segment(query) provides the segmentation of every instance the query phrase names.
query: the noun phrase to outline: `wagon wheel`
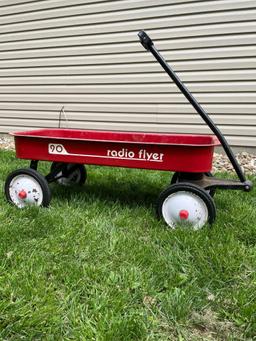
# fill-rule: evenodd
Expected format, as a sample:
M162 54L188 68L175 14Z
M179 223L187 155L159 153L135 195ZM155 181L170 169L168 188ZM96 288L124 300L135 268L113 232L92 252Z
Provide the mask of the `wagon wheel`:
M51 199L51 195L49 187L47 182L45 178L39 173L33 169L19 169L8 175L5 184L5 194L8 201L13 204L20 208L33 205L38 206L48 206Z
M86 170L84 165L80 164L65 163L53 162L51 166L51 173L55 173L54 179L55 177L56 181L56 182L60 184L65 186L78 185L82 185L85 183L87 176Z
M187 183L179 183L168 186L160 195L157 202L157 213L159 218L163 218L167 225L174 229L179 225L192 226L195 231L203 227L207 222L211 224L214 222L216 214L216 209L212 197L203 189L198 186Z
M180 173L179 172L175 172L172 177L171 180L171 184L174 184L179 182ZM216 190L214 189L209 189L211 190L207 190L207 191L210 195L212 198L215 194ZM213 177L212 173L210 172L205 172L204 174L209 177Z

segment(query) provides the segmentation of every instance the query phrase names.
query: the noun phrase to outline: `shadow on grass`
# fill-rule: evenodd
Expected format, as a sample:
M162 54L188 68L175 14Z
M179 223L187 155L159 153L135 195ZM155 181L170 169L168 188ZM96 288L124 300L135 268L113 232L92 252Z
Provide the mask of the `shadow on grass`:
M172 173L168 172L129 169L108 167L91 166L86 168L89 170L89 178L83 186L79 186L75 185L70 187L64 187L55 183L51 185L52 197L53 203L56 199L61 202L65 201L80 200L83 202L91 202L96 200L101 202L116 203L133 208L139 205L148 208L155 204L160 193L169 185ZM230 207L230 202L227 198L237 197L240 192L236 191L225 191L217 189L214 198L216 205L227 211ZM235 175L225 174L217 174L217 178L235 178ZM219 195L225 193L225 195Z
M160 186L149 181L144 180L141 182L134 182L116 181L115 183L111 181L91 181L83 186L62 187L61 185L55 184L51 185L52 195L52 199L53 201L57 200L61 202L66 201L71 201L74 199L90 202L95 200L104 202L115 203L128 206L131 208L138 206L150 207L154 205L160 193L164 188L164 185Z

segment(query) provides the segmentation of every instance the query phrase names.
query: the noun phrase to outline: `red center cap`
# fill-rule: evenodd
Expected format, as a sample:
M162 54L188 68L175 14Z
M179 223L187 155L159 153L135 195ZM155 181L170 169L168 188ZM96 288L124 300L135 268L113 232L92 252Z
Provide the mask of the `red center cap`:
M18 195L20 199L25 199L27 197L27 193L23 190L21 191L20 191Z
M187 220L189 216L189 212L186 210L181 210L179 213L180 219L183 220Z

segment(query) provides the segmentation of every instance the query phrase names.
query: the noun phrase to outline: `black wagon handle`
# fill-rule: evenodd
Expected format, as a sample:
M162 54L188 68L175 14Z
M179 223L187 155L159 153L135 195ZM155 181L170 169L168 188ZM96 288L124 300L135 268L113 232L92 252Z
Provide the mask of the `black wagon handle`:
M147 34L145 31L139 31L138 34L140 41L143 47L147 50L149 50L152 45L154 45L153 41L151 39Z
M168 64L156 48L152 40L145 31L139 31L138 34L141 43L146 50L150 51L163 68L174 82L180 90L197 112L202 118L219 140L229 159L232 165L235 170L237 175L241 182L245 185L244 190L250 190L252 186L250 181L247 181L243 171L235 156L226 139L205 110L201 106L196 99L190 92L173 70Z

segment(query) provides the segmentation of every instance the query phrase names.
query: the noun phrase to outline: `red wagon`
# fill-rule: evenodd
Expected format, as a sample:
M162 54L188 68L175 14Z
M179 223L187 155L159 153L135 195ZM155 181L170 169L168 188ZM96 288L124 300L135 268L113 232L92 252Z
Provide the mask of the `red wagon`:
M13 133L15 139L16 157L31 160L30 168L17 170L11 173L6 180L5 191L8 200L19 207L23 207L29 205L48 206L50 199L49 183L55 181L64 184L83 184L86 179L86 172L84 164L88 164L123 167L162 170L175 172L170 185L160 194L157 203L157 212L172 229L182 223L189 223L196 229L200 228L207 222L211 223L215 220L216 209L212 198L216 188L250 190L252 186L251 182L247 181L232 151L220 131L155 48L154 43L142 30L139 34L142 45L152 53L211 129L215 135L164 134L154 133L103 131L64 129L44 129ZM216 179L211 174L214 147L221 143L235 169L240 181ZM39 160L52 161L51 172L45 177L37 172L37 165Z

